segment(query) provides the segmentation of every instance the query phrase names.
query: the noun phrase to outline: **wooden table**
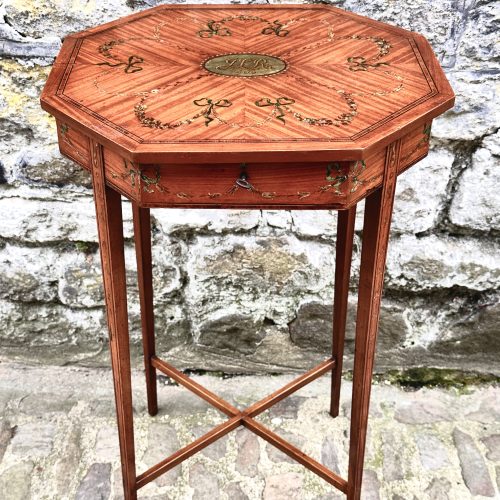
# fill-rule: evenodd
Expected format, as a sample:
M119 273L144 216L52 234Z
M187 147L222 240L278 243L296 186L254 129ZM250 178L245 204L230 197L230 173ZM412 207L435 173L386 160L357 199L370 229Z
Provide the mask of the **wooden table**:
M60 151L92 173L106 301L125 498L136 499L138 489L242 424L354 499L360 498L371 382L387 245L397 176L428 154L431 120L452 106L455 97L429 44L421 35L324 5L263 6L211 5L163 5L66 37L41 97L42 107L56 117ZM150 207L277 209L339 209L337 238L332 356L279 391L241 411L193 381L155 354L151 258ZM135 463L121 195L132 201L140 296L145 367L149 414L157 414L156 375L157 369L191 390L227 415L229 420L138 476ZM348 479L340 477L256 421L254 417L324 373L332 372L331 416L338 416L346 313L356 204L366 197L356 330Z

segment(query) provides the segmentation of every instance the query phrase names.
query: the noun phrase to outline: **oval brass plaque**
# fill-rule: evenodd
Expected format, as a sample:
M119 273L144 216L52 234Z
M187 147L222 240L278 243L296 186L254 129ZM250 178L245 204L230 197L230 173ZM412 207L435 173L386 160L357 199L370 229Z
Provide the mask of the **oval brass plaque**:
M216 56L209 59L203 63L203 67L207 70L218 75L240 77L255 77L273 75L281 72L285 70L287 66L286 62L276 57L262 54L244 53L228 54Z

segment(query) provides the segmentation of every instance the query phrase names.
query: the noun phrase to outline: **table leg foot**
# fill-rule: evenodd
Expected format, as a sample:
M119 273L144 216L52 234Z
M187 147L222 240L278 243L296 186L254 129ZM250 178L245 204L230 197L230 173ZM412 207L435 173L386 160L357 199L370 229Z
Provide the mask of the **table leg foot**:
M142 208L132 202L136 253L142 329L142 337L147 394L148 413L152 416L156 415L158 411L156 370L150 361L155 354L154 312L152 270L151 231L150 210L147 208Z
M332 356L336 362L332 371L331 386L331 394L330 415L335 418L339 415L339 406L344 345L348 300L349 283L350 277L355 220L356 212L356 205L347 210L342 210L338 212L338 218L336 244L335 280L334 303L332 349Z

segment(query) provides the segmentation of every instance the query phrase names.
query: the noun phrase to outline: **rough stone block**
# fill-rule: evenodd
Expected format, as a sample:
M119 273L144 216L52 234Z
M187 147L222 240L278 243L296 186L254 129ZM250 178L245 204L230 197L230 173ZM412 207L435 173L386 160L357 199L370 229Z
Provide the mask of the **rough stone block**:
M70 202L28 200L16 197L10 198L0 198L0 237L12 240L37 244L69 241L80 242L97 242L97 229L94 204L91 198L76 199ZM124 203L124 235L129 239L132 235L131 212L129 203Z
M466 314L462 317L458 316L447 325L442 325L440 332L431 346L429 351L444 355L471 356L484 360L486 365L493 369L495 360L500 356L500 344L498 340L498 326L500 322L500 299L495 295L474 307L469 307ZM493 365L487 362L492 361Z
M419 433L414 436L417 444L422 465L425 469L434 470L444 467L449 464L448 456L446 448L443 442L435 435L428 433Z
M482 291L496 288L496 284L500 278L500 246L495 242L484 241L472 239L431 236L419 238L408 235L404 235L399 238L394 238L389 244L386 278L386 285L391 288L402 290L422 291L434 289L442 289L459 286L475 290Z
M263 210L262 213L263 220L269 227L281 229L290 229L292 224L292 212L288 210Z
M0 464L2 460L6 450L14 434L15 428L11 426L11 425L6 419L2 419L0 423Z
M420 398L414 401L406 401L397 406L395 413L395 418L402 423L413 424L425 424L453 420L454 409L444 398L429 400Z
M108 500L111 490L111 464L105 463L93 463L90 467L86 475L79 486L75 496L75 500L87 500L91 498L97 500Z
M497 41L498 24L500 18L496 3L494 2L475 2L468 5L464 3L466 7L463 23L464 27L461 33L460 40L457 49L457 57L454 68L487 73L497 70L499 65L500 51ZM478 26L482 27L478 30Z
M249 499L248 495L245 494L238 483L230 483L225 487L223 491L225 492L229 500L247 500Z
M431 150L428 156L398 177L393 218L391 225L391 233L418 233L426 231L435 226L446 202L447 188L451 175L451 170L454 159L453 153L441 147L439 149Z
M329 469L338 474L340 474L338 454L335 442L332 438L327 436L323 441L321 449L321 463Z
M208 498L220 498L219 491L219 486L217 476L208 470L200 463L196 463L191 466L189 474L189 484L194 490L192 498L194 500L204 500Z
M80 445L81 439L81 430L79 426L75 426L70 428L65 437L64 443L60 454L60 458L55 463L54 468L56 480L57 495L61 498L67 495L68 487L68 478L72 478L79 467L82 454L82 449ZM108 497L103 497L107 500L108 500Z
M0 252L0 287L0 298L24 302L51 302L57 299L57 272L54 267L60 254L55 250L40 248L36 249L20 247L16 245L7 244Z
M298 463L294 459L290 457L268 442L266 445L267 454L270 460L276 463L286 462L287 463L294 464ZM290 432L284 431L280 429L278 432L281 437L300 449L303 449L305 443L305 439L301 436Z
M292 231L300 237L317 237L327 239L331 239L336 236L337 226L337 215L336 211L316 210L310 211L291 211L292 221Z
M488 469L480 452L471 436L457 428L453 432L453 437L460 461L463 478L472 495L481 495L492 498L495 494L495 489L491 480Z
M0 491L4 492L8 492L4 500L25 500L30 498L31 481L31 477L34 466L33 462L29 461L24 461L11 466L0 475Z
M445 478L434 478L429 485L425 490L429 497L429 500L449 500L448 494L451 489L451 483Z
M151 213L157 223L166 234L173 235L181 235L192 233L218 233L239 232L248 231L258 226L260 219L260 215L259 211L253 210L213 210L191 209L177 209L173 210L161 209L153 209Z
M170 425L158 422L153 424L149 427L148 440L148 447L143 457L144 463L149 467L155 465L181 448L175 429ZM155 480L155 483L160 486L172 485L181 475L180 467L175 467Z
M89 350L100 351L103 336L106 335L103 310L73 310L57 304L45 304L37 305L0 301L0 321L3 327L0 333L0 338L8 347L21 346L25 349L36 346L40 348L40 352L51 347L57 346L62 357L64 357L64 344L69 344L73 341L80 347L81 351Z
M238 352L242 354L249 354L254 353L264 337L264 332L261 325L252 316L230 311L217 311L199 324L197 328L198 332L194 341L199 345L214 348L220 350L229 350Z
M87 260L78 265L71 266L65 269L62 277L59 281L59 297L62 303L69 306L78 308L95 307L104 306L104 293L101 272L101 268L96 261L90 262Z
M380 500L380 482L377 475L375 471L368 469L363 470L362 495L363 500Z
M10 26L16 31L28 37L40 38L44 36L53 36L60 37L95 25L97 18L101 24L119 17L130 14L131 10L127 3L119 0L111 0L105 3L92 3L84 5L69 4L66 8L61 9L56 1L52 0L41 3L27 4L19 3L14 0L4 2L5 15L8 17Z
M258 466L260 459L260 447L258 439L256 435L246 429L238 429L236 436L236 441L238 445L238 454L236 460L236 470L245 476L254 477L258 474Z
M405 472L403 469L405 463L403 459L403 452L402 448L406 445L403 441L391 431L384 431L382 434L382 447L384 459L383 464L383 476L385 481L395 481L402 480L405 476Z
M496 434L484 438L481 440L486 447L488 451L485 457L494 462L500 462L500 434Z
M22 151L17 161L21 180L46 185L54 185L60 187L69 184L91 188L92 186L90 173L78 165L60 154L58 146L54 145L44 146L33 148L28 148Z
M15 434L11 441L11 451L13 454L23 458L30 457L43 457L49 455L52 450L56 430L54 425L50 423L38 423L35 422L17 426Z
M488 232L492 230L500 230L500 181L497 170L499 162L499 157L493 155L490 149L482 147L474 152L472 159L472 165L464 171L459 181L458 187L451 204L449 214L450 222L458 227L473 230Z
M254 322L268 321L284 328L292 318L294 308L305 294L326 294L332 281L333 269L332 253L329 246L314 242L303 242L292 236L277 238L253 238L230 235L224 238L198 237L190 248L188 261L186 265L189 281L185 290L186 300L193 319L193 335L197 338L201 323L217 311L235 312L247 316L252 316Z
M288 472L279 474L272 476L266 478L266 483L263 495L263 500L289 500L293 498L300 498L302 489L303 479L303 475L293 472Z
M333 305L314 302L301 304L296 317L289 325L290 335L292 341L301 347L315 350L321 352L327 352L331 350L333 324ZM381 351L392 350L396 349L408 333L408 323L406 319L406 309L401 305L393 301L383 300L381 307L378 347ZM346 331L346 354L351 354L354 349L354 345L356 314L356 299L353 298L349 303Z
M498 125L499 95L493 80L484 75L479 77L474 71L461 71L457 72L451 72L447 75L456 95L456 102L454 107L433 122L432 136L439 139L461 141L472 141L494 132Z
M212 460L218 460L224 457L227 451L228 435L226 435L211 444L207 447L203 449L200 453L204 455ZM197 427L192 430L195 439L199 438L213 429L213 426L200 426L202 427Z

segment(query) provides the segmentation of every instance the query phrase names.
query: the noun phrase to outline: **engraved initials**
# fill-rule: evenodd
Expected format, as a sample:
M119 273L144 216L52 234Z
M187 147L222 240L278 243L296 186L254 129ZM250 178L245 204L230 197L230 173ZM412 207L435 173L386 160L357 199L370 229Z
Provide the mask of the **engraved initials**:
M224 65L217 65L216 69L222 70L233 69L237 67L248 70L255 70L253 71L262 70L273 70L274 66L270 62L268 59L262 58L254 59L256 58L239 57L241 58L227 59L224 61Z

